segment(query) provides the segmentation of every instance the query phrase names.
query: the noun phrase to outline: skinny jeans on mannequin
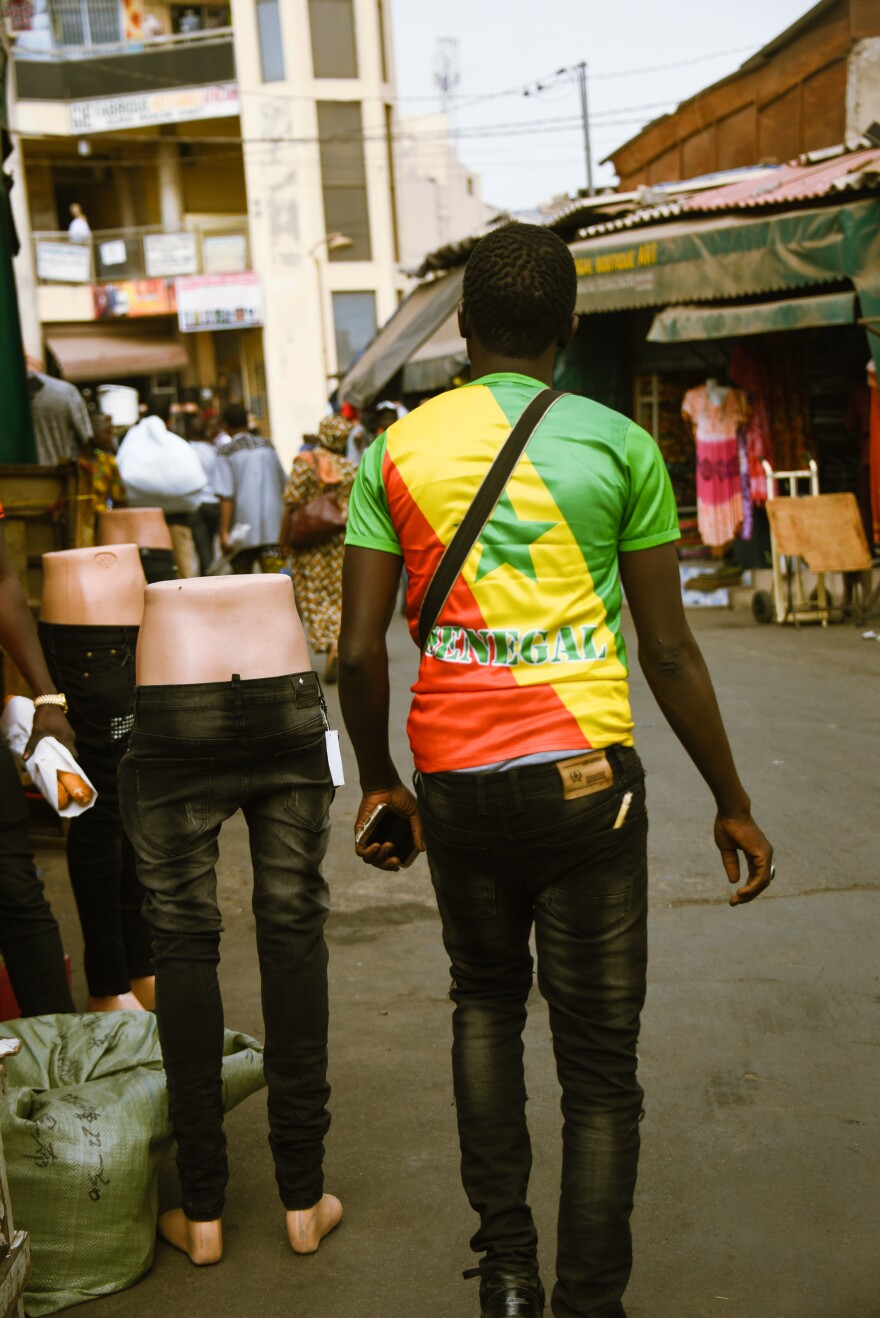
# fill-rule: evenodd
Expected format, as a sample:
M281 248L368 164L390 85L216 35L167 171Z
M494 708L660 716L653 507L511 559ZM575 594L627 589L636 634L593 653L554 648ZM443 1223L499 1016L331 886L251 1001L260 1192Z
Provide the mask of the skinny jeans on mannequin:
M36 871L28 837L28 806L12 754L0 735L0 948L22 1016L74 1012L74 1007L67 982L60 932Z
M557 1280L550 1302L555 1318L625 1318L621 1300L631 1269L630 1217L638 1162L642 1091L637 1079L636 1045L644 996L647 954L647 828L643 770L634 748L612 747L606 753L614 774L614 786L566 801L556 765L529 765L498 772L417 774L416 781L428 857L453 978L453 1072L464 1188L481 1224L471 1242L485 1279L496 1272L533 1276L537 1270L537 1236L527 1197L532 1152L527 1128L522 1035L534 967L528 940L534 925L540 990L547 1002L558 1077L562 1088L563 1160L557 1243ZM622 827L614 827L626 792L633 796Z
M330 897L320 869L329 839L329 808L333 794L326 753L324 701L316 674L309 672L283 677L204 684L139 687L130 748L120 767L120 795L124 820L137 854L139 875L148 892L144 913L152 930L156 975L156 1008L186 1217L208 1222L221 1216L228 1173L223 1118L221 1071L224 1018L217 973L222 926L217 897L216 867L220 826L241 807L248 826L253 872L253 902L262 988L270 1140L282 1202L290 1210L312 1207L323 1195L323 1142L330 1120L327 1110L328 955L323 933Z
M90 995L98 998L129 992L131 980L153 975L149 931L142 915L144 892L137 878L134 856L120 819L117 785L118 766L126 748L133 717L137 628L129 627L63 625L40 622L40 638L53 680L69 701L68 717L77 738L77 759L98 792L93 807L70 821L67 854L69 871L84 938L84 967Z

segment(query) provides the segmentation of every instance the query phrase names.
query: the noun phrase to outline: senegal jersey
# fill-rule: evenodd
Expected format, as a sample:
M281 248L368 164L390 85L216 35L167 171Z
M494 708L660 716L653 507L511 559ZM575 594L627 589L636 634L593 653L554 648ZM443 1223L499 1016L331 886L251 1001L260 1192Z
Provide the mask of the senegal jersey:
M633 742L625 646L620 630L621 591L617 568L618 552L649 548L679 538L676 507L665 464L653 439L625 417L588 399L568 394L551 408L532 438L434 626L421 661L408 728L416 765L423 773L474 768L541 752L578 751ZM390 427L365 453L351 497L346 544L403 555L407 574L407 617L414 640L421 601L442 555L491 464L529 400L545 386L530 377L503 372L430 400Z

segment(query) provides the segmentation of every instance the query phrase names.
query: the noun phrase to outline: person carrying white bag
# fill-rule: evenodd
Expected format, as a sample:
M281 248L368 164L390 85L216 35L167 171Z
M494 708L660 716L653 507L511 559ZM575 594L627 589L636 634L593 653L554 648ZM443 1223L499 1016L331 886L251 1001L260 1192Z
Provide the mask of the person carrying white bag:
M199 506L206 478L197 455L186 441L168 429L171 401L168 395L154 394L149 398L147 414L125 434L117 456L117 464L131 507L159 507L164 513L171 533L174 556L179 578L199 576L199 565L192 532L192 515Z

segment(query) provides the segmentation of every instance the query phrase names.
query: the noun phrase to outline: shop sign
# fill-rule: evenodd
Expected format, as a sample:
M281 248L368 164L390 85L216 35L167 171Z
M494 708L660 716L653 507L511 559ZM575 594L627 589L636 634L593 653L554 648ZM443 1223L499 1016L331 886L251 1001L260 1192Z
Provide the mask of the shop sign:
M93 286L94 316L99 320L108 320L172 314L177 310L174 281L162 279L143 279L106 283Z
M193 332L254 327L263 325L263 306L260 276L253 272L177 278L176 283L177 304L179 329L184 332Z
M36 240L36 256L37 274L40 279L51 282L67 282L81 284L89 284L91 276L91 253L89 244Z
M202 235L203 269L206 274L231 273L239 273L247 270L247 242L244 234L224 234L222 235Z
M115 239L99 243L99 257L102 267L111 267L115 265L125 265L127 258L127 249L124 239Z
M68 107L71 134L83 134L235 115L241 110L237 83L222 83L207 86L114 96L72 102Z
M193 274L198 271L198 262L196 234L189 232L170 234L155 234L145 235L143 239L145 270L148 277L173 276Z

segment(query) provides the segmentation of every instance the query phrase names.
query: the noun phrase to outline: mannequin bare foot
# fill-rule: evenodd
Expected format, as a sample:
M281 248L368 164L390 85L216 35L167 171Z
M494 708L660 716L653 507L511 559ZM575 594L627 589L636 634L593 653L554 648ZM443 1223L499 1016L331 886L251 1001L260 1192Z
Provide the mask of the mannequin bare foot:
M131 979L131 991L145 1010L151 1011L155 1009L155 976L147 976Z
M341 1202L335 1196L325 1193L320 1201L308 1209L300 1210L290 1210L286 1212L286 1222L289 1241L292 1249L299 1254L312 1254L318 1249L321 1239L334 1229L342 1219L343 1209Z
M328 648L324 679L327 684L331 685L336 683L338 675L338 647L336 642L332 642Z
M135 1011L141 1011L145 1008L132 991L117 995L105 996L90 996L88 1000L88 1012L107 1012L124 1010Z
M204 1266L218 1263L222 1257L222 1219L200 1222L189 1220L180 1208L161 1213L158 1222L158 1233L161 1238L186 1254L195 1265Z

